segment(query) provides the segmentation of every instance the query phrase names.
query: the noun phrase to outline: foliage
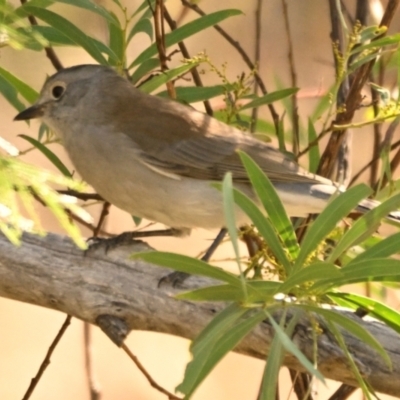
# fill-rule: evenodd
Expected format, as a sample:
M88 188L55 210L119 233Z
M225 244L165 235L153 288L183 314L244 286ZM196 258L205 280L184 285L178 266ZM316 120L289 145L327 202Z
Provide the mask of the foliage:
M143 253L134 256L179 271L210 277L223 283L180 294L176 298L194 301L222 301L230 304L210 322L193 342L191 348L193 359L188 365L184 379L177 389L189 398L218 362L262 321L268 321L276 333L269 352L261 386L260 399L275 399L278 374L285 352L293 353L308 373L324 381L318 369L317 351L311 361L305 357L291 339L296 324L300 318L309 318L313 323L316 348L320 327L328 328L342 348L366 397L371 398L372 391L357 370L341 334L342 330L346 330L369 345L390 367L390 360L381 345L368 331L351 319L334 311L337 304L353 309L365 308L376 318L400 332L400 314L379 301L343 291L343 284L374 282L398 284L400 277L400 261L390 257L398 253L398 233L386 238L379 237L375 231L381 219L400 204L398 188L392 178L396 165L390 162L391 135L390 126L377 154L385 162L380 177L370 182L376 194L388 183L390 197L372 211L353 221L347 217L360 201L373 192L365 185L356 186L334 198L320 215L300 227L302 221L290 220L270 181L249 156L240 154L261 206L236 189L229 173L219 186L223 193L225 215L239 273L233 274L196 259L175 254L160 252ZM295 114L297 86L287 88L277 80L278 91L257 95L252 88L255 80L261 88L256 65L234 81L228 78L227 66L217 67L205 53L184 59L178 66L168 67L170 58L159 49L169 49L196 34L241 14L241 10L229 9L203 15L160 36L153 10L160 5L154 0L145 0L131 15L118 0L114 0L114 11L88 0L57 0L67 5L89 11L104 19L108 29L108 42L104 43L90 36L63 16L49 9L55 2L51 0L32 0L15 8L8 3L0 2L0 45L36 51L53 50L60 46L76 46L87 52L97 63L114 67L143 91L161 96L172 96L184 103L205 102L217 96L224 96L227 109L214 115L228 123L250 130L262 126L264 132L276 134L281 150L286 150L291 139L294 159L307 153L310 171L318 172L322 156L318 146L320 140L329 133L389 121L392 127L399 122L400 111L399 98L395 99L379 79L373 86L374 99L372 116L359 123L342 121L340 117L348 112L343 97L343 88L356 77L361 68L370 65L374 78L373 62L380 54L377 69L391 62L400 77L400 34L388 35L386 27L368 26L354 23L352 29L347 28L343 14L337 9L347 41L343 48L334 42L333 48L336 64L336 80L330 91L323 96L306 123ZM40 224L33 210L34 196L38 196L57 216L72 237L82 245L78 235L63 209L79 215L81 210L65 201L47 186L47 181L75 188L69 171L46 145L51 141L51 134L43 141L46 128L42 127L37 139L26 136L22 137L48 158L64 176L59 178L24 164L10 157L0 159L0 200L6 213L1 213L0 228L16 244L26 221L22 219L15 199L18 195L38 228ZM22 100L33 104L39 94L10 72L0 67L0 92L18 112L25 107ZM251 233L262 245L257 254L245 261L239 252L239 239L234 216L236 205L244 210L252 222ZM292 135L287 133L281 117L272 124L249 117L248 111L280 100L290 119ZM195 71L200 65L209 67L220 80L220 84L208 87L180 85L182 76ZM127 47L144 34L151 44L132 60L127 57ZM27 16L38 18L40 24L27 25ZM55 53L47 52L53 64L57 64ZM165 84L168 90L159 90Z

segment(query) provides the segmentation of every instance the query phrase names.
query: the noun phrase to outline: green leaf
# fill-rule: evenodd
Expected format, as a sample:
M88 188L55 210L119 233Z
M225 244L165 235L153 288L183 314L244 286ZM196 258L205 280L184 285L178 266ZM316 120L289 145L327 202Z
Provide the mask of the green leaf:
M229 234L234 251L237 265L240 273L240 278L242 285L243 295L247 303L247 294L246 283L244 275L242 270L240 256L238 240L236 221L235 216L235 205L233 195L233 190L232 175L229 171L224 177L222 185L223 203L223 207L225 223Z
M280 291L284 293L288 293L296 286L302 285L309 282L316 282L322 279L332 279L337 278L342 276L341 270L332 263L330 263L323 261L319 261L311 264L295 272L288 277L282 284Z
M188 63L173 69L163 72L158 75L147 81L138 88L145 93L151 93L160 86L174 79L175 78L184 74L193 68L198 64L195 63Z
M373 246L369 248L355 258L359 261L377 258L385 258L400 252L399 244L400 242L400 232L398 232L382 240Z
M370 236L374 232L375 232L382 219L392 211L398 208L400 201L400 193L399 193L369 211L356 221L353 225L341 238L337 244L336 244L328 258L328 261L333 262L343 254L346 250Z
M226 285L217 285L177 294L176 298L183 300L200 301L231 301L242 302L246 301L242 287L224 284ZM277 292L280 292L281 282L265 281L246 281L246 284L248 296L248 302L254 303L271 301L273 297Z
M320 242L324 240L327 235L337 226L338 222L349 214L357 206L359 202L371 193L371 189L364 185L359 185L349 189L332 200L316 219L307 231L304 237L298 257L295 263L295 269L299 269L302 267L310 253L314 251L318 246Z
M391 362L390 358L387 353L382 346L372 334L361 325L350 318L336 311L322 308L310 305L303 305L299 306L294 307L300 307L301 309L310 311L325 318L328 322L337 324L341 326L350 333L356 337L376 351L382 358L389 368L391 368Z
M46 158L50 160L53 165L65 176L70 178L73 176L72 175L68 169L57 156L57 155L53 153L50 149L37 140L29 136L21 134L22 135L17 135L27 141L40 151Z
M112 24L119 27L119 22L116 16L112 13L108 11L103 7L96 3L89 0L56 0L58 2L74 6L88 10L97 14L104 18L107 22Z
M307 371L318 379L325 384L324 376L318 371L298 348L297 346L290 338L300 317L300 313L296 313L287 325L288 325L286 329L287 333L283 330L281 326L276 323L273 317L269 315L269 320L274 328L280 342L286 350L295 356ZM284 319L282 322L285 323Z
M132 75L130 79L133 84L135 84L145 75L156 68L160 68L160 62L158 58L152 58L143 62L135 71Z
M268 354L267 362L264 371L260 391L258 398L260 400L265 400L276 399L276 393L278 382L280 369L282 365L284 356L284 350L283 345L278 334L275 334L270 347Z
M186 367L184 379L183 382L175 389L183 393L188 394L194 390L211 369L208 364L213 360L212 356L215 356L209 351L214 349L216 345L229 330L231 330L235 322L245 314L247 310L236 305L237 304L232 304L217 315L205 328L192 343L190 350L193 355L193 359Z
M201 17L184 25L165 35L165 46L167 48L207 28L215 25L230 17L242 14L241 10L228 9L226 10L218 11ZM128 69L140 64L144 61L156 55L157 53L157 45L154 43L141 53L131 64Z
M361 307L367 311L369 316L371 315L376 318L383 322L397 332L400 333L400 313L384 304L376 300L359 295L350 293L336 293L332 292L327 295L334 300L339 299L343 299L347 302L352 303L356 308Z
M374 40L369 43L354 47L350 54L353 55L362 52L366 50L374 49L383 47L388 45L397 44L400 42L400 34L393 34L395 35L388 36L378 39Z
M221 95L227 91L226 85L215 85L217 86L203 87L177 87L175 88L178 100L187 103L191 103L205 101L217 96ZM158 96L168 98L168 91L163 91L157 94Z
M400 280L400 260L389 259L385 258L370 259L358 261L357 258L352 260L341 269L342 277L321 280L313 285L309 290L314 292L317 291L326 291L326 290L348 284L363 282L381 281L394 282Z
M4 69L0 67L0 75L12 85L29 103L33 104L39 96L38 92L37 92L28 85L12 74Z
M240 111L247 110L245 109L255 108L264 105L271 104L271 103L292 95L298 92L299 88L289 88L277 91L276 91L257 98L248 103L241 107L240 106Z
M133 37L137 34L142 32L143 33L147 34L149 37L150 41L153 41L153 27L151 22L148 18L144 18L139 20L136 24L134 24L128 36L127 41L129 43Z
M277 231L285 246L294 260L299 253L300 249L297 240L292 224L280 199L274 187L268 178L256 163L246 154L239 151L239 155L246 170L254 190L264 207L274 227Z
M240 279L230 273L225 271L218 267L212 266L203 261L190 257L167 252L155 251L151 251L135 254L131 257L134 259L139 259L165 267L174 269L174 270L207 277L223 281L240 287L241 283Z
M234 197L235 201L239 206L249 217L259 232L266 242L266 243L279 262L282 264L286 271L290 270L291 264L274 228L268 219L264 216L255 203L244 194L238 190L234 188Z
M118 25L112 22L108 22L109 40L109 47L117 57L117 62L113 64L124 68L126 46L125 45L125 33L121 26L118 20ZM114 60L110 57L109 61L113 62Z
M143 1L133 14L132 17L134 17L138 15L139 13L145 9L146 9L145 14L149 11L153 10L155 6L155 1L157 0L143 0Z
M350 367L359 385L362 390L364 395L367 400L371 400L371 397L369 395L369 391L366 382L361 375L359 370L351 354L348 349L341 333L334 323L328 320L327 325L329 330L334 336L340 347L343 351L350 365Z
M320 153L318 143L316 144L311 146L308 153L309 157L309 171L313 173L316 173L319 164L320 158ZM314 142L315 142L317 138L317 134L313 123L311 118L309 118L308 121L308 143L309 145Z
M246 335L265 318L264 310L255 311L254 315L247 318L223 331L214 329L212 339L206 347L203 342L193 347L193 360L187 366L184 381L175 389L185 394L185 399L188 399L198 386L222 358L230 351L235 348Z
M66 19L51 11L37 7L29 6L27 2L23 7L28 14L31 14L45 22L66 36L78 45L80 46L98 62L103 65L107 65L107 62L95 44L93 39L88 36L78 28Z
M51 45L56 46L62 45L69 46L78 46L78 44L58 30L50 26L42 26L38 25L32 27L33 30L43 36ZM101 53L106 53L110 58L110 62L115 64L118 62L118 58L116 54L107 46L103 43L93 38L91 38L94 44Z
M18 97L18 93L14 86L10 84L8 80L6 80L1 74L0 77L0 92L9 103L19 112L25 109L26 108L24 104L20 101Z

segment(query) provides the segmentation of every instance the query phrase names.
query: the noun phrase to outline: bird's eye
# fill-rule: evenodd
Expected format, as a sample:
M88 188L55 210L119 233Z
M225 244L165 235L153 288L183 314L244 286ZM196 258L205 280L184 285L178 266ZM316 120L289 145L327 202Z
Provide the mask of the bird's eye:
M52 94L55 99L59 99L63 94L65 90L66 89L62 86L57 85L52 88Z

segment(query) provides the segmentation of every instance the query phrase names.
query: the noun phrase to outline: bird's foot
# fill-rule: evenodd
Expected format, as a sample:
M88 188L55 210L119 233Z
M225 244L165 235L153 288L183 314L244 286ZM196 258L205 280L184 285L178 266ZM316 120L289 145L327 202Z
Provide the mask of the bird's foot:
M134 231L124 232L116 236L109 238L105 238L93 237L88 239L89 248L85 251L88 252L102 248L103 248L106 254L111 250L115 249L119 247L124 246L131 245L136 242L143 242L139 238L158 237L162 236L167 237L177 237L187 234L179 229L172 228L168 229L147 231Z
M176 271L164 276L159 280L158 284L158 288L163 287L161 286L168 285L174 287L174 288L179 287L183 284L186 279L190 277L190 274Z

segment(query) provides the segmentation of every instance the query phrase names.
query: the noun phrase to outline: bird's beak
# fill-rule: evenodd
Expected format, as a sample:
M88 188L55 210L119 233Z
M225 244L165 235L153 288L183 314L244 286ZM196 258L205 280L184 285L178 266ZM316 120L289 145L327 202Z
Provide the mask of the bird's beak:
M15 116L14 121L27 120L42 117L44 112L43 108L43 104L34 104L34 105L26 109Z

